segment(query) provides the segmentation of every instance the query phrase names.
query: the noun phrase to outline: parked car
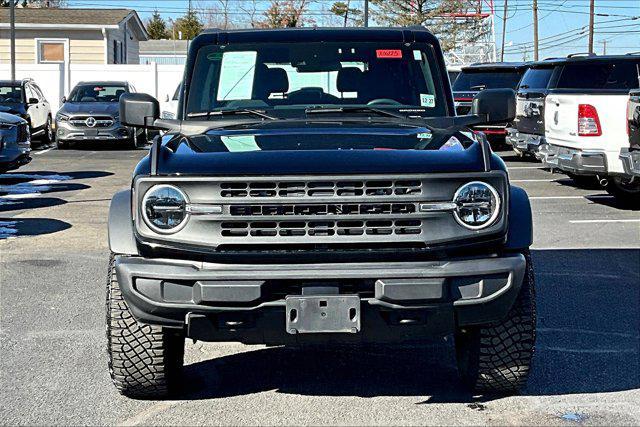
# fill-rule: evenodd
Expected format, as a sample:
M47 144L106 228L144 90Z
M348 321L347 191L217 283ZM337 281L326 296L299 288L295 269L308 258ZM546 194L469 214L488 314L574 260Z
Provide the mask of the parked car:
M512 123L507 129L507 142L520 157L527 155L535 156L538 152L540 145L544 143L544 104L550 82L555 82L561 69L548 61L542 61L530 65L520 82L517 91L516 117Z
M126 126L121 123L119 115L119 99L122 94L135 92L135 88L129 82L105 81L95 81L91 82L80 82L73 88L68 97L62 99L63 105L57 113L55 120L58 148L67 148L69 144L87 140L112 141L125 143L134 148L145 141L145 130Z
M24 119L15 115L0 112L0 174L9 170L16 169L22 165L29 163L31 160L30 153L31 149L30 140L29 126L28 122Z
M179 100L180 91L181 85L178 85L173 95L170 100L168 96L166 100L161 106L161 118L168 119L176 119L177 115Z
M535 337L534 277L529 248L532 238L531 208L525 191L510 184L505 164L492 152L484 135L471 132L468 126L507 122L515 116L514 90L485 90L476 95L472 116L456 117L443 55L438 40L426 30L413 28L368 28L207 31L193 40L185 73L184 109L175 120L160 119L159 102L148 94L124 94L120 101L121 120L131 126L161 128L167 131L135 169L131 187L114 195L109 212L109 242L112 253L107 282L107 323L109 370L116 388L125 395L137 397L165 397L180 378L185 338L276 345L418 342L454 333L460 372L466 384L479 390L516 391L523 385L529 372Z
M622 160L625 176L619 178L627 181L627 185L623 186L624 189L633 191L639 189L640 185L640 90L634 90L630 92L627 110L627 127L629 139L629 146L621 148L620 159ZM637 199L639 193L635 193Z
M0 80L0 112L12 114L16 115L24 119L28 122L30 130L30 134L32 138L41 138L43 142L48 143L53 142L54 136L52 121L52 114L49 102L46 99L38 85L31 79L23 79L21 80Z
M453 84L453 91L457 115L465 115L469 114L474 96L484 89L501 89L506 88L516 90L521 79L529 66L529 63L513 62L503 62L499 63L483 63L473 64L467 67L463 67L461 72ZM490 125L478 126L474 129L484 133L493 141L497 143L505 143L506 129L509 123L499 123Z
M452 87L454 83L461 72L462 68L461 66L457 66L453 65L455 66L447 66L447 71L449 78L449 80Z
M640 55L600 56L573 56L556 61L555 65L560 68L558 80L547 96L545 103L545 145L541 150L546 166L565 172L579 184L597 179L613 194L623 200L637 199L640 190L635 180L627 181L622 160L620 159L621 149L628 148L626 117L630 91L640 88Z

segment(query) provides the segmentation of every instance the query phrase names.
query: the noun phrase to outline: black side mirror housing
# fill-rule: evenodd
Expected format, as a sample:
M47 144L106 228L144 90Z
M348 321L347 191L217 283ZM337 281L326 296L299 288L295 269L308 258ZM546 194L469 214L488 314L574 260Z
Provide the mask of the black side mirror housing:
M160 109L158 100L150 95L142 93L126 93L120 96L119 105L120 119L123 124L134 127L141 128L154 128L154 123L160 116Z
M61 103L63 104L67 102L67 100L66 96L63 96L61 99Z
M484 118L482 124L493 124L509 122L515 118L516 112L516 95L514 90L510 89L484 89L474 97L470 114L479 116Z
M39 99L35 98L29 98L28 100L28 104L38 104L40 102Z

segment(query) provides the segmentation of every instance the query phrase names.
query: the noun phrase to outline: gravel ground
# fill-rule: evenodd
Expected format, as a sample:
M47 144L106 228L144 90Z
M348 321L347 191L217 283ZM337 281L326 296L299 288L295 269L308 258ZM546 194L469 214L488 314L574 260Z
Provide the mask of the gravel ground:
M89 146L81 150L42 150L35 153L33 163L0 178L0 424L161 424L268 424L449 424L524 424L531 425L566 424L640 424L640 223L638 211L621 209L603 190L576 189L569 178L544 171L538 163L519 160L506 152L501 154L509 166L512 183L524 187L532 199L535 228L533 258L536 268L538 300L538 343L530 383L520 396L500 398L468 395L458 384L451 341L443 340L422 348L397 348L372 352L359 351L315 353L237 344L187 343L185 384L178 400L158 402L129 400L117 394L109 379L105 353L104 298L108 255L106 222L109 200L114 192L129 185L132 168L146 152Z

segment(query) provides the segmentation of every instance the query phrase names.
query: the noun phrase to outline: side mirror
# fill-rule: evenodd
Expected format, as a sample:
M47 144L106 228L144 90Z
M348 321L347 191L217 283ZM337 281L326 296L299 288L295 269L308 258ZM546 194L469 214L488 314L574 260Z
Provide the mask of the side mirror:
M170 100L169 96L167 93L165 100L165 102L169 102Z
M510 89L485 89L479 93L474 97L470 114L479 116L484 119L482 124L492 124L508 122L512 121L516 115L516 95L514 90Z
M61 103L63 104L67 102L67 100L66 96L63 96L61 99Z
M138 128L153 128L155 120L160 117L160 109L158 100L150 95L142 93L125 93L120 97L119 104L119 111L121 123Z
M38 104L40 102L39 99L35 98L29 98L28 100L28 104Z

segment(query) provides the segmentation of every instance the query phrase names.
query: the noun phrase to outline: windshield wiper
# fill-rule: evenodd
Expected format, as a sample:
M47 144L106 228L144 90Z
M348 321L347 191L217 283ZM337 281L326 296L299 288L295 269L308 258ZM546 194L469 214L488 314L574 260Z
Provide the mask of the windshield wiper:
M353 107L347 107L325 108L307 108L305 111L306 114L317 114L340 113L345 113L370 112L389 117L392 117L401 119L405 119L408 117L388 111L376 108L368 107Z
M243 114L247 114L257 116L265 119L272 120L279 120L278 118L274 117L262 112L256 110L250 109L243 108L239 109L218 110L206 112L188 113L186 117L206 117L207 119L213 116L238 115Z

